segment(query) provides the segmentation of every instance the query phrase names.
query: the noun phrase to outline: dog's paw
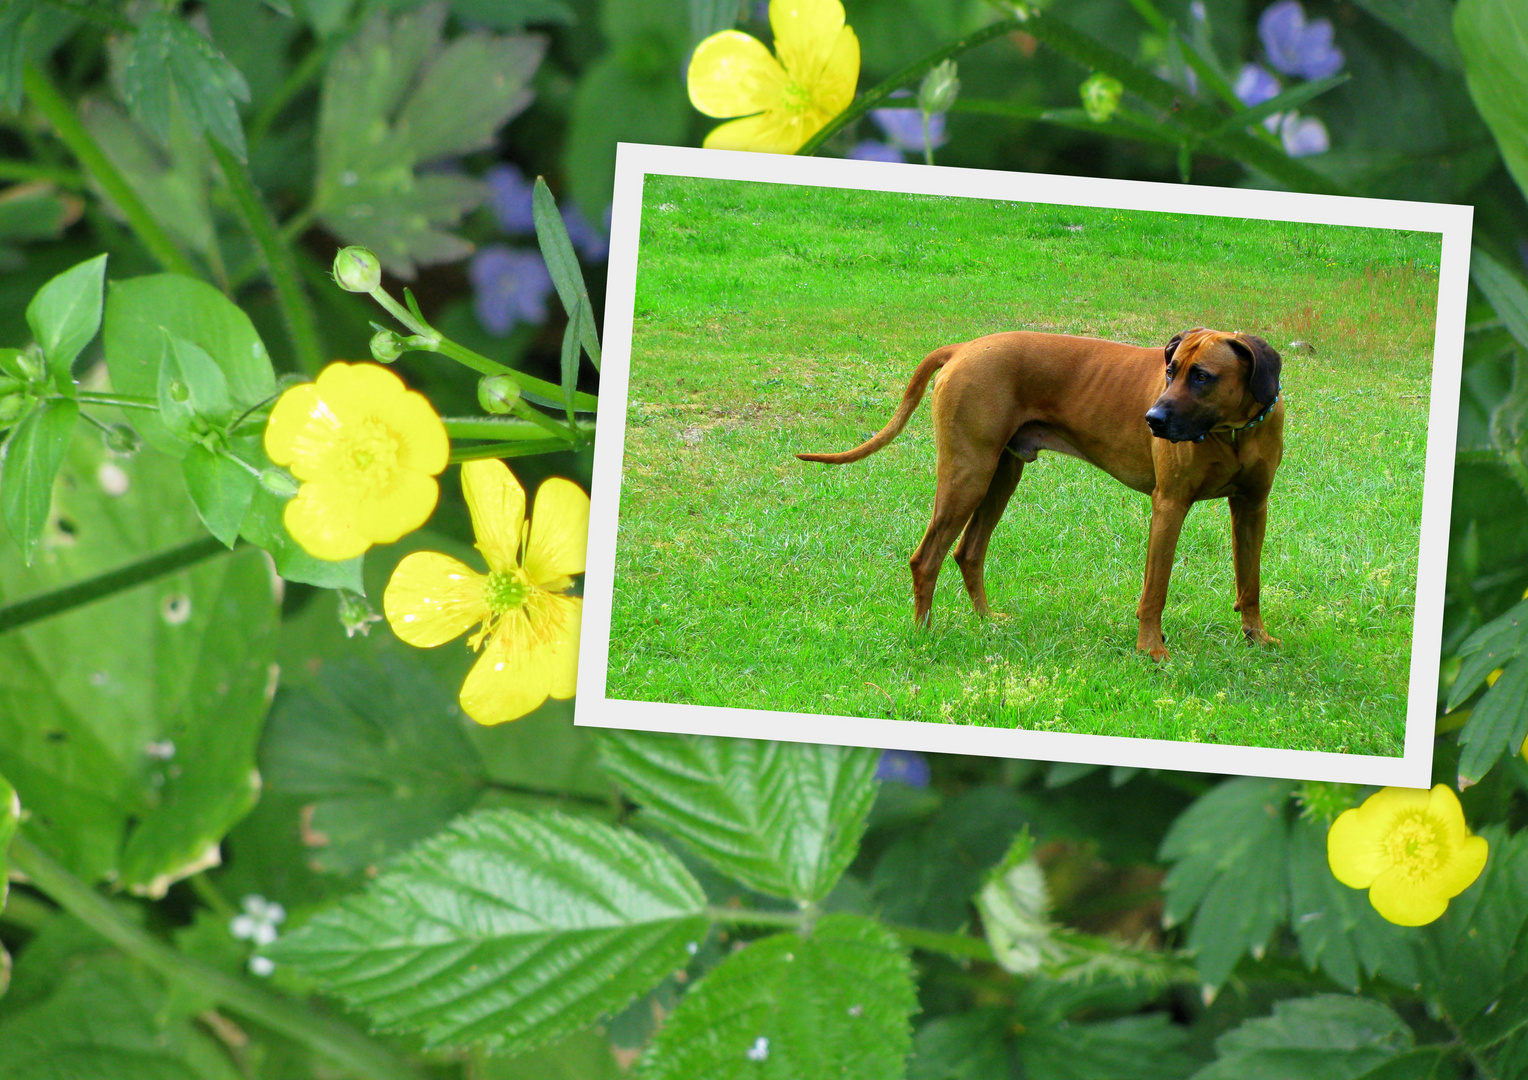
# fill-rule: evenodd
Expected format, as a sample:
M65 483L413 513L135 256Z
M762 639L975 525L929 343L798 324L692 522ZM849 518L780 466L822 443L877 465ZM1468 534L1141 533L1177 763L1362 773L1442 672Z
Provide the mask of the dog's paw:
M1243 627L1243 634L1245 639L1249 644L1266 646L1276 648L1281 646L1281 640L1272 637L1264 630L1260 628L1253 628Z

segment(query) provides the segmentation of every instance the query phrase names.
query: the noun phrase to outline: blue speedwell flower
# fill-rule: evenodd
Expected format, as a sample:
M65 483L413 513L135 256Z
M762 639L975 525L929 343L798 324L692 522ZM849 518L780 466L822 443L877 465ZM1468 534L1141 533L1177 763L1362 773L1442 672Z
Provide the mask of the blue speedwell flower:
M540 253L495 245L481 249L474 257L469 267L469 276L474 289L474 306L480 322L490 333L501 336L509 333L517 323L539 324L547 318L546 301L554 286Z
M902 152L891 145L873 140L862 140L851 149L846 156L851 159L901 163L905 161Z
M930 767L927 757L919 752L899 750L884 750L877 768L876 778L880 780L891 780L918 787L926 787L930 781Z
M588 221L576 206L570 206L563 214L564 221L570 240L578 254L588 262L597 263L603 262L608 258L609 244L606 233ZM609 208L606 210L606 228L608 231L609 215Z
M871 110L871 118L881 129L889 143L894 147L907 152L922 153L924 148L922 112L918 109L888 108ZM930 148L937 149L947 141L945 130L945 113L932 113L929 118L928 131Z
M1334 30L1331 22L1325 18L1308 21L1299 0L1281 0L1264 10L1259 20L1259 34L1271 65L1279 72L1312 80L1329 77L1341 69L1344 62L1343 53L1333 43Z
M508 234L530 234L534 232L534 221L532 207L533 184L525 178L520 169L511 164L501 164L489 169L483 178L490 188L489 205L501 229Z
M1325 153L1330 147L1329 135L1325 126L1319 119L1312 117L1301 117L1298 112L1291 111L1282 115L1279 128L1280 137L1286 152L1291 157L1303 157Z
M1260 65L1247 62L1240 71L1234 89L1237 98L1248 108L1253 108L1277 96L1282 88L1277 78ZM1271 132L1278 132L1282 114L1275 113L1263 119L1264 127Z

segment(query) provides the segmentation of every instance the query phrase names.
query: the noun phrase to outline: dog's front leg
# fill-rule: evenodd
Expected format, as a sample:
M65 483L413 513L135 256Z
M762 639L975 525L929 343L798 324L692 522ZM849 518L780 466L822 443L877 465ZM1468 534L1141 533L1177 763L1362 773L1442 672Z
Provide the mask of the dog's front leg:
M1139 623L1137 647L1158 661L1168 656L1162 631L1161 619L1165 604L1176 546L1190 501L1166 495L1159 490L1152 493L1152 513L1143 591L1137 612Z
M1233 496L1228 499L1233 533L1233 558L1237 595L1235 610L1241 613L1242 632L1249 643L1278 646L1279 642L1266 633L1260 614L1260 562L1267 521L1267 493L1263 492L1254 496Z

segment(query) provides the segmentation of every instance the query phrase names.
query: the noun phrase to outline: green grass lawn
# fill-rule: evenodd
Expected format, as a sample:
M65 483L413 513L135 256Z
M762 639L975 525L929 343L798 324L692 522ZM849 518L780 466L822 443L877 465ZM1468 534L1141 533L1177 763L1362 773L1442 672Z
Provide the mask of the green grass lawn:
M608 685L615 698L1397 756L1402 754L1439 253L1436 234L648 176L644 193ZM952 560L940 575L932 631L914 631L908 559L929 520L936 472L927 399L896 443L861 463L835 467L796 461L795 452L847 450L884 425L916 364L932 348L1011 328L1072 333L1153 345L1192 325L1258 333L1285 353L1286 450L1271 498L1261 608L1277 650L1244 645L1234 604L1229 518L1224 500L1197 504L1181 534L1164 623L1172 658L1158 665L1133 650L1150 502L1083 461L1046 453L1028 468L993 539L987 562L988 594L1005 621L976 618ZM1315 344L1316 356L1286 350L1297 338Z

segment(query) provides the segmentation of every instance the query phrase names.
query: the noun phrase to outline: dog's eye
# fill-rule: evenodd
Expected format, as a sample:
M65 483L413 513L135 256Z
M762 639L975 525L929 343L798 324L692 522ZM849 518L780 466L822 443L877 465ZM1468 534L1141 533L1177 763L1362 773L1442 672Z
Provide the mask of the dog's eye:
M1211 380L1211 376L1203 369L1195 368L1190 372L1190 378L1195 384L1203 385Z

